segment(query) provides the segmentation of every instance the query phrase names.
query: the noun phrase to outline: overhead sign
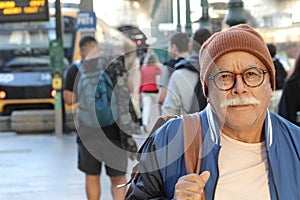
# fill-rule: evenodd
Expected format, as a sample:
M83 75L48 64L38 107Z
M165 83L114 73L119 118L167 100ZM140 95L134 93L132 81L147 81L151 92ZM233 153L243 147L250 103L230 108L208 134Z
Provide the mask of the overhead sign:
M0 23L7 22L15 22L34 21L48 21L49 19L49 11L48 0L0 0Z
M80 11L77 16L77 29L82 30L90 31L94 31L96 28L96 16L94 12L92 11Z

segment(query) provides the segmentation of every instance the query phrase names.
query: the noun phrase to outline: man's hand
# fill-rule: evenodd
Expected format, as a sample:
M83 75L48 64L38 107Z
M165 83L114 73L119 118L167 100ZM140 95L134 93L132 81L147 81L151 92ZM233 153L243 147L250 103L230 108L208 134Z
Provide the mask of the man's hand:
M205 171L200 174L201 175L195 174L190 174L183 176L178 179L178 181L175 186L175 193L174 198L177 200L190 200L188 199L195 200L201 200L206 182L207 182L210 176L210 175L209 171Z

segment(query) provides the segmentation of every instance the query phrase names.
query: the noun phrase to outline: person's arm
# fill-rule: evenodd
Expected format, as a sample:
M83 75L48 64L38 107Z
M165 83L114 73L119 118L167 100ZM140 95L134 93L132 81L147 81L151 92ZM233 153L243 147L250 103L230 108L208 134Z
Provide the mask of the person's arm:
M159 105L163 105L163 103L165 99L167 91L167 87L160 87L159 90L158 97L158 101Z
M78 70L76 66L74 64L67 69L64 79L63 95L64 101L66 105L72 105L76 103L76 96L74 91L76 87L76 77L78 73Z
M166 92L166 96L164 101L162 105L162 115L180 115L181 113L181 109L180 96L179 98L180 93L178 88L177 86L178 78L179 78L176 73L173 73L170 78L169 85L168 83L168 88ZM179 82L182 84L182 83L180 80Z
M75 101L72 100L75 100L75 96L73 92L68 90L64 90L63 93L64 100L67 105L71 105L75 104Z
M130 93L130 94L134 92L134 88L132 79L129 77L128 78L128 85Z
M162 69L159 85L158 102L162 106L165 99L168 88L168 84L171 74L175 70L166 65L165 64L162 68Z

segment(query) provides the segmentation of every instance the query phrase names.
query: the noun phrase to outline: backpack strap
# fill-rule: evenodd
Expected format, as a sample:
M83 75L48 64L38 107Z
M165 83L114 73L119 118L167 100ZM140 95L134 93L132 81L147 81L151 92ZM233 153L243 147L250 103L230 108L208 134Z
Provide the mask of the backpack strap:
M183 122L183 126L184 148L184 159L186 168L186 172L187 174L192 173L200 174L201 163L202 159L202 124L199 112L196 112L196 113L184 115L182 116ZM201 196L201 200L205 200L206 199L205 195L205 191Z
M186 172L187 174L191 173L195 173L200 174L201 161L202 157L202 125L200 115L197 111L196 113L184 115L182 116L183 120L183 127L184 147L184 151L185 149L184 156L185 164L186 168Z

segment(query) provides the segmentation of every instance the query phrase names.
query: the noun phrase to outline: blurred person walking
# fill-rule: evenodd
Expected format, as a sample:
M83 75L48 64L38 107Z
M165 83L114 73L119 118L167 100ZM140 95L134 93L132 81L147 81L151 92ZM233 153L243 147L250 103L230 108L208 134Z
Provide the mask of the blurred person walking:
M300 126L300 52L299 52L296 58L295 64L294 66L294 70L290 77L288 78L283 87L282 95L279 102L278 109L278 114L283 117L290 121L298 126Z
M275 67L276 83L276 90L282 89L286 78L287 77L287 73L281 62L276 56L276 52L277 50L275 45L270 43L267 43L267 47L273 60L273 62Z
M200 92L196 94L202 96L199 98L195 97L194 90L195 87L198 82L201 84L199 74L200 70L199 57L199 51L201 46L211 35L210 31L205 28L201 28L196 31L192 36L189 43L189 47L191 51L191 54L188 58L180 60L179 62L175 64L175 70L172 74L168 85L168 89L165 100L162 107L162 115L177 115L190 113L198 111L206 106L207 101L202 92L202 86L199 87ZM193 97L194 98L201 101L200 106L198 106L198 110L193 110L193 103L198 103L193 101Z
M152 124L160 114L160 111L159 106L157 103L158 94L159 88L158 90L157 82L161 74L161 69L157 56L153 53L148 53L144 59L144 63L140 69L141 73L140 89L142 105L142 125L147 133L152 126Z
M170 36L168 44L168 54L170 55L171 59L163 63L162 73L161 78L159 84L159 96L158 103L162 106L165 99L168 88L168 84L171 74L175 71L174 67L176 63L183 59L188 57L189 55L189 46L188 48L189 40L189 36L186 34L178 32L175 32Z
M133 106L136 117L137 118L135 122L141 125L141 117L142 119L141 112L140 96L139 89L141 76L140 78L140 63L139 65L140 60L136 55L136 51L130 50L131 51L128 50L125 54L125 66L126 72L128 75L128 81L130 92L130 96Z
M120 135L118 126L115 123L111 126L100 128L93 128L86 126L84 122L78 119L78 125L79 125L77 138L78 150L78 169L85 173L85 187L88 200L99 200L101 195L101 188L100 179L102 164L104 161L107 175L110 176L112 197L116 200L124 199L125 191L124 187L120 189L116 186L125 182L126 182L127 156L126 152L113 150L111 143L113 143L120 146ZM79 44L81 57L81 61L73 64L67 69L65 76L64 91L63 93L66 104L71 105L78 103L80 104L79 99L80 95L78 90L78 86L82 73L80 68L87 67L83 70L92 71L98 70L97 66L88 63L98 63L97 59L86 59L93 54L97 54L98 43L94 37L86 36L80 40ZM95 141L100 139L101 146L98 147L101 149L96 151L89 145L90 141ZM110 162L118 161L119 168L116 170ZM98 156L103 158L99 160Z

